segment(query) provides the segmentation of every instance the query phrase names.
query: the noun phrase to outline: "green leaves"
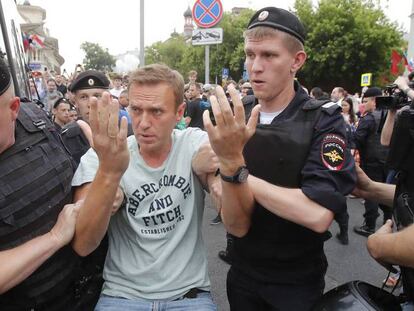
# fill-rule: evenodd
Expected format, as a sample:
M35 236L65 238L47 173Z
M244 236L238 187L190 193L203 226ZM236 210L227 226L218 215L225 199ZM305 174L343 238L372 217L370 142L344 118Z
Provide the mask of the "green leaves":
M243 48L244 44L243 33L246 28L249 21L254 12L251 10L243 10L237 15L225 12L221 21L216 27L223 27L223 43L218 45L210 45L210 80L215 81L216 76L219 82L221 79L222 68L230 68L230 76L237 81L242 75L244 59L244 52ZM174 33L169 39L163 42L157 42L146 48L146 63L163 63L177 70L186 78L189 70L197 70L200 82L202 82L204 77L205 63L204 65L205 53L204 46L191 46L191 39L186 39L181 35Z
M95 43L87 42L83 42L80 47L85 53L85 57L83 61L84 65L85 65L85 69L92 69L104 71L112 71L112 69L115 65L115 58L109 53L107 49L102 48L99 44Z
M362 73L372 72L375 86L386 83L390 66L390 57L391 49L403 46L402 33L395 23L391 23L381 10L376 1L368 0L321 0L318 6L313 7L311 0L295 0L295 10L307 30L306 50L308 54L308 59L303 69L299 74L299 80L308 87L321 86L324 90L329 91L336 86L341 86L350 91L356 91L360 89L360 77Z

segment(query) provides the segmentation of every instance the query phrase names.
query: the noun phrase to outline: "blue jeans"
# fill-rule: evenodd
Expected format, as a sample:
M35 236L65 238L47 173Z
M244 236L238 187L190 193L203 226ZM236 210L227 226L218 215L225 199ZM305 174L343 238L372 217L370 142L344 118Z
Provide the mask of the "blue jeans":
M205 292L203 293L198 293L196 298L186 298L172 301L170 300L155 300L155 301L143 299L134 299L134 300L104 295L101 296L95 308L95 311L167 311L187 311L185 310L191 311L195 310L200 311L217 311L217 308L213 301L210 293Z
M401 303L401 307L402 311L412 311L414 310L414 306L413 302L406 302L402 304Z

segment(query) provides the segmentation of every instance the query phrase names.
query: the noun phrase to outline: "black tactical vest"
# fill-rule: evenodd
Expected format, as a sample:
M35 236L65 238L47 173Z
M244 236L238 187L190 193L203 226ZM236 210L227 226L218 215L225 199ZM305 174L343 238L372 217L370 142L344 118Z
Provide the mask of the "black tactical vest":
M326 259L323 252L323 242L328 238L326 234L320 234L277 216L266 209L256 202L252 217L250 231L242 238L235 238L234 244L235 250L235 267L257 279L270 282L285 282L299 283L311 280L313 276L319 278L326 268ZM301 106L287 119L275 122L269 125L259 124L253 137L249 140L244 149L244 156L248 168L251 174L272 184L290 188L301 188L301 173L310 150L315 126L322 112L321 106L327 101L316 101L312 100Z
M90 147L90 145L82 130L77 122L72 122L67 124L63 127L61 132L63 141L65 145L69 150L73 158L77 165L79 165L81 157L87 152Z
M364 165L367 164L385 164L387 156L388 151L388 147L382 146L380 142L382 126L381 128L381 111L376 110L371 113L374 118L375 122L375 130L367 137L367 141L365 147L362 160Z
M70 203L72 199L71 184L73 173L73 162L61 143L53 125L39 108L33 104L22 103L16 124L15 137L15 144L0 155L0 250L6 250L20 245L36 237L49 232L56 222L59 213L65 204ZM64 310L69 307L68 300L74 298L71 292L73 269L77 262L77 258L70 245L59 250L42 265L30 276L17 286L0 296L0 310L26 310L30 308L37 310Z

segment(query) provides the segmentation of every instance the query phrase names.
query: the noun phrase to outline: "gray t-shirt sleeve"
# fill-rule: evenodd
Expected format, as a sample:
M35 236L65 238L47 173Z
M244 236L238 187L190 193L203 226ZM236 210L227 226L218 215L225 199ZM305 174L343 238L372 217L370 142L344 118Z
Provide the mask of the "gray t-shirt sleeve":
M191 133L190 137L190 141L193 147L194 152L193 157L197 154L198 151L201 146L209 141L208 137L207 132L197 128L191 128L190 134Z
M76 171L72 180L72 186L80 186L83 184L92 182L95 176L98 169L99 164L99 160L97 154L91 147L83 157L82 155L81 161Z

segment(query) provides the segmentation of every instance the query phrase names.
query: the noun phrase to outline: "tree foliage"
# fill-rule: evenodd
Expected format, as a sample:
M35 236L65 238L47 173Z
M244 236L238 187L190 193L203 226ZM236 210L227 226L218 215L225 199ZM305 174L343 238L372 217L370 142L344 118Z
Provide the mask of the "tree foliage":
M92 69L104 71L112 71L112 69L115 65L115 58L109 53L108 49L102 48L99 44L95 43L87 42L83 42L80 47L85 53L85 57L83 61L85 69Z
M295 0L295 12L304 24L307 34L305 46L308 56L305 66L299 74L299 80L307 87L320 86L329 91L336 86L341 86L350 91L355 91L359 89L361 74L372 72L375 85L382 85L388 82L391 78L389 74L391 49L401 49L403 43L402 34L396 23L390 22L378 5L377 1L367 0L320 0L318 7L312 7L312 0Z
M223 68L229 68L231 77L237 80L242 76L244 59L243 44L243 31L245 30L249 20L254 12L251 10L243 10L238 16L227 12L223 14L223 18L217 26L223 28L223 43L216 45L210 45L210 81L215 81L217 76L217 81L220 82ZM177 70L186 78L189 70L196 70L199 75L199 81L203 82L205 66L204 62L205 56L205 50L204 46L195 46L191 45L191 38L187 39L182 35L173 33L169 39L164 42L157 42L146 48L146 64L157 63L163 63Z

